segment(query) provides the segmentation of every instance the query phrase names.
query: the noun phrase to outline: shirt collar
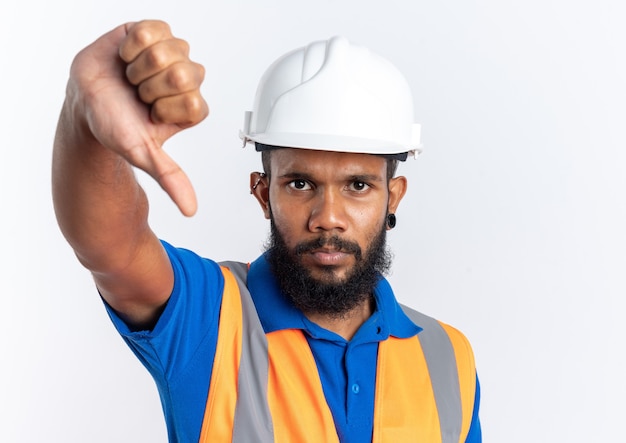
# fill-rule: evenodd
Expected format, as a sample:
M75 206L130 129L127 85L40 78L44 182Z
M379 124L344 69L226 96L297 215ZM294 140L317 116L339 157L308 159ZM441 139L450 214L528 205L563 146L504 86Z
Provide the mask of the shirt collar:
M311 323L281 292L266 257L263 255L251 263L247 280L247 284L256 307L262 325L266 333L287 329L303 329L315 334L311 327ZM376 310L366 323L372 323L377 328L381 328L379 338L384 339L391 335L398 338L409 338L419 333L422 329L408 318L397 301L389 283L382 277L374 290L374 295L376 303Z

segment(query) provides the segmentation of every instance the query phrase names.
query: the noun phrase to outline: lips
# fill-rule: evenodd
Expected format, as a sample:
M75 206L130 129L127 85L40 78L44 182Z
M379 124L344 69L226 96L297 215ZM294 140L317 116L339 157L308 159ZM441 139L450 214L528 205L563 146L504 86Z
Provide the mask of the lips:
M325 266L335 266L340 264L353 254L352 253L344 252L339 250L333 249L317 249L310 252L310 256L319 264Z

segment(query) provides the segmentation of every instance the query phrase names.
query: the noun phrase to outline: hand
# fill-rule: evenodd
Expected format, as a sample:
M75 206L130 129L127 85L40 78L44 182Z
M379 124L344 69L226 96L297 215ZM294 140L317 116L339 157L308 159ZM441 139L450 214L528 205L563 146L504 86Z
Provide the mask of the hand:
M186 42L173 36L168 25L160 21L144 21L123 25L104 35L78 54L72 66L68 88L68 101L75 119L75 127L84 127L97 142L126 159L129 163L143 170L153 177L175 202L183 214L189 216L195 213L197 206L194 190L186 174L162 149L163 143L178 131L201 122L208 114L208 107L199 90L204 77L204 67L189 60L189 48Z

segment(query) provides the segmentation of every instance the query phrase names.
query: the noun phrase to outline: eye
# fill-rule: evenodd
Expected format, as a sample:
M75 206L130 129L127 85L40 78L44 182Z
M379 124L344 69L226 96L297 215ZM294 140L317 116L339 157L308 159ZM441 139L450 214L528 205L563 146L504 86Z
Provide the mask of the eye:
M292 188L296 190L307 190L312 189L310 185L306 180L302 179L296 179L291 181L288 185Z
M368 189L369 185L366 183L362 181L355 181L351 183L350 188L352 190L358 192L362 192Z

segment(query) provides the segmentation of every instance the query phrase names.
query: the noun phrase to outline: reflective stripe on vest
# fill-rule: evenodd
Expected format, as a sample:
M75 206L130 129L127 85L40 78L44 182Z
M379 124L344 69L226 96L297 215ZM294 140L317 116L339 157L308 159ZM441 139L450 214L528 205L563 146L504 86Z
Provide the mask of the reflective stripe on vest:
M225 280L217 345L209 391L200 439L201 443L242 442L282 443L289 442L306 443L339 442L331 412L326 402L314 358L302 331L290 329L265 334L246 284L248 265L226 261L222 267ZM406 339L390 337L379 345L376 382L373 435L373 443L391 442L463 443L471 425L475 388L475 373L473 355L466 339L456 330L416 311L403 307L406 314L423 329L417 336Z

